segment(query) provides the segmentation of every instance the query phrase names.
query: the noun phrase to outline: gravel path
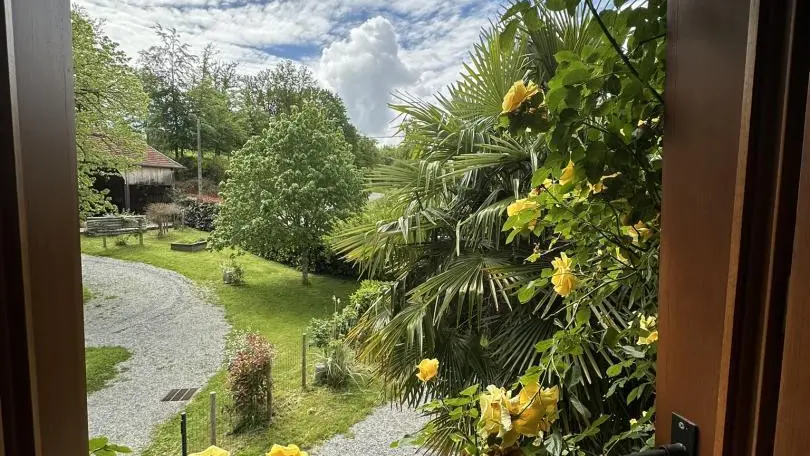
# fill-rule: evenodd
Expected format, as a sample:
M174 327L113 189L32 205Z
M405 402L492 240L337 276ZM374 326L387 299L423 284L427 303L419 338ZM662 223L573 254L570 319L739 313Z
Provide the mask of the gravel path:
M222 308L207 302L203 294L187 279L176 273L144 264L82 255L83 282L93 293L93 298L85 306L85 346L123 346L132 353L132 358L119 365L122 371L112 384L88 396L89 430L91 436L106 435L113 442L129 446L137 453L148 445L153 428L182 409L187 402L160 402L168 391L177 388L201 388L222 365L224 340L231 327L226 323Z
M427 419L413 409L405 409L399 410L388 405L378 408L364 420L352 426L348 435L339 435L330 439L310 453L313 456L336 456L359 455L390 456L410 456L418 454L418 448L411 446L401 446L397 448L389 448L392 442L419 430Z

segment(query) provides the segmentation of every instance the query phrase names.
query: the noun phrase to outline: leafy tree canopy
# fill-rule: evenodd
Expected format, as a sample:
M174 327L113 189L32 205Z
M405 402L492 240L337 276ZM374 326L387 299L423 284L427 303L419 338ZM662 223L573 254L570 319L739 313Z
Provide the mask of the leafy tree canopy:
M336 221L346 217L361 205L365 195L362 191L359 175L353 163L354 158L340 128L327 114L326 110L312 101L304 101L301 105L292 107L289 113L282 113L271 118L262 134L251 138L244 147L233 154L227 180L220 191L223 201L214 233L215 244L219 246L237 246L256 253L269 252L281 245L293 246L300 252L303 283L308 283L309 256L313 248L320 244L322 236L329 231Z
M81 217L115 210L106 195L107 191L98 191L93 188L96 177L101 174L125 170L134 160L120 151L139 152L146 149L142 129L147 113L148 98L137 75L128 64L128 59L115 43L102 33L99 22L93 21L81 9L73 9L71 15L73 50L73 64L75 73L74 90L76 121L76 142L78 157L78 177L79 211Z

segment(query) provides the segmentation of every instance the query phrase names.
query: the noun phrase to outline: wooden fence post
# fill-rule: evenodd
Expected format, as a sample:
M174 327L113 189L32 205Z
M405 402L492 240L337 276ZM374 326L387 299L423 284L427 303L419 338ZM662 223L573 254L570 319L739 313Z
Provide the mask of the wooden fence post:
M217 401L217 394L215 391L211 391L209 396L210 400L210 445L215 446L217 438L217 411L216 407Z
M302 339L302 358L301 362L302 374L302 389L306 391L307 385L307 334L303 332Z

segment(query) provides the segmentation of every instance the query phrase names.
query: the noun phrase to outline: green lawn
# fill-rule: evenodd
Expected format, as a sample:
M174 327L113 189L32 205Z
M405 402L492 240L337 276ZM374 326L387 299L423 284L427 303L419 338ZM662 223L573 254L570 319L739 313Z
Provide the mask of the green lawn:
M131 357L131 353L126 349L122 347L115 346L113 347L90 347L86 348L86 384L87 392L90 393L103 389L109 382L115 378L118 373L118 364L127 360Z
M323 388L313 388L303 394L300 390L300 366L301 334L312 317L326 315L332 311L332 294L341 297L344 303L358 285L356 281L311 275L311 286L301 286L300 271L250 255L237 257L245 270L245 284L237 287L222 284L220 264L228 258L228 252L201 252L191 253L170 251L169 241L194 241L207 236L204 232L188 229L183 231L173 231L164 239L157 240L153 231L145 235L143 248L137 245L117 246L110 242L105 250L99 238L82 238L82 253L142 262L179 272L214 293L225 309L227 318L235 329L253 330L262 333L274 344L277 354L274 370L276 415L272 425L264 429L227 438L227 448L235 456L265 454L274 443L285 444L294 443L305 449L337 433L344 432L354 423L366 416L374 406L380 403L379 389L373 388L336 393ZM206 389L199 393L187 408L190 434L206 426L204 419L208 404L208 391L224 391L225 371L213 377ZM174 453L179 444L179 418L161 425L144 456L161 456Z

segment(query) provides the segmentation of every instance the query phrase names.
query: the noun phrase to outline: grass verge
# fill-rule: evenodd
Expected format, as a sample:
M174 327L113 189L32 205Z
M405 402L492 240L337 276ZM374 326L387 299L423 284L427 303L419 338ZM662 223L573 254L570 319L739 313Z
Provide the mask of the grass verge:
M102 389L119 374L118 364L127 360L131 357L131 353L125 348L117 346L110 347L88 347L85 352L86 358L86 386L88 394Z
M274 443L285 445L293 442L305 449L335 434L347 431L350 426L364 417L380 402L379 388L354 389L341 393L315 387L304 393L300 389L301 373L300 356L302 331L312 317L324 317L332 311L332 295L339 296L344 303L358 285L355 281L322 276L311 276L311 286L301 286L300 271L247 254L236 258L245 270L245 285L233 286L223 284L220 264L228 259L228 252L179 252L170 250L169 242L190 242L206 237L208 233L187 229L182 231L171 231L164 239L156 239L154 231L144 235L144 246L133 245L117 246L109 242L106 250L99 239L82 237L82 253L146 263L180 273L214 293L226 311L226 317L235 329L256 331L267 337L275 347L277 356L274 366L274 389L275 415L273 425L227 437L227 449L235 456L265 454ZM225 373L221 370L187 406L189 432L205 435L207 424L208 391L225 391ZM174 453L179 446L179 418L175 418L158 427L144 456L161 456Z

